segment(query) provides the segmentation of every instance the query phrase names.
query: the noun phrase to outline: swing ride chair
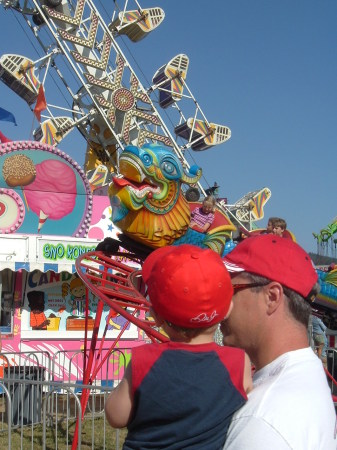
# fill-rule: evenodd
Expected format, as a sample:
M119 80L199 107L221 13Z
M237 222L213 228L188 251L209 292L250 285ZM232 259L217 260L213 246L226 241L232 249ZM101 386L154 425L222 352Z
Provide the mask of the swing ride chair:
M137 10L127 10L129 2L125 2L123 10L113 13L111 24L106 26L95 5L89 0L76 3L56 0L44 0L41 4L35 0L26 0L19 10L32 29L30 17L41 16L41 25L34 28L34 33L45 52L45 56L35 61L16 55L4 55L0 78L13 90L30 104L35 101L40 85L44 86L51 70L55 70L66 88L65 94L71 97L72 109L47 103L45 118L33 132L34 139L56 146L76 126L88 143L84 170L94 172L97 158L115 173L119 174L119 156L127 144L141 146L151 139L168 146L178 157L185 168L190 168L189 151L203 151L224 143L232 136L229 127L209 122L186 81L189 59L187 55L178 54L157 70L152 79L153 83L147 90L143 87L116 41L119 36L124 34L134 42L138 42L160 25L166 14L159 8L142 9L137 1ZM81 88L74 90L58 66L60 58L78 78ZM171 115L170 122L176 124L173 128L174 138L154 106L154 102ZM193 197L196 201L205 191L199 180L193 188ZM226 214L232 215L226 205L218 204L218 208ZM72 117L58 115L60 110L70 113ZM29 68L31 77L27 77L27 70L22 74L22 67ZM185 107L193 113L189 118L184 112ZM245 225L236 218L237 222L245 229ZM8 0L6 4L9 8L13 3ZM158 100L152 101L151 96L157 96Z
M99 305L97 309L96 320L94 331L98 329L101 319L102 307L106 305L117 314L119 314L144 331L151 340L167 341L167 338L156 330L154 322L147 319L146 315L149 311L151 304L145 297L146 294L142 280L140 270L136 270L104 253L95 251L86 253L81 256L77 259L75 264L77 272L79 276L87 287L87 292L91 292L97 299ZM122 333L112 344L112 348L115 347ZM125 256L125 253L117 253L114 257ZM94 332L92 339L97 339ZM132 254L127 256L132 258Z
M164 11L159 8L142 9L136 0L137 10L127 10L129 2L125 2L124 8L118 12L114 11L111 22L107 27L91 0L71 4L64 0L44 0L40 3L35 0L26 0L19 10L28 22L38 14L41 19L41 25L34 28L34 33L45 52L45 56L36 61L20 56L20 64L17 55L4 55L6 62L0 70L0 79L11 79L6 84L30 104L35 99L40 85L44 86L51 70L55 70L66 87L66 95L71 95L72 109L47 103L45 118L33 132L34 138L50 145L57 145L76 126L88 143L84 170L93 172L98 167L93 165L99 158L112 172L119 173L119 157L125 146L129 144L140 146L152 139L170 147L186 169L191 168L187 159L190 151L203 151L224 143L231 137L231 131L228 127L209 122L186 81L189 62L188 55L178 54L157 70L152 79L153 84L147 90L143 87L116 41L120 35L124 35L134 42L138 42L160 25L165 16ZM80 89L74 90L58 66L60 58L80 80ZM154 106L154 102L171 115L170 121L173 125L174 138ZM199 180L193 188L193 197L196 201L205 191ZM218 208L226 214L232 215L226 205L218 204ZM30 69L31 77L22 74L22 66ZM70 113L72 117L58 115L60 110ZM13 6L13 2L6 0L7 7ZM184 108L188 109L189 118L184 112ZM245 228L237 217L235 221ZM151 96L157 96L157 100L152 101ZM13 64L16 60L15 70Z
M64 96L71 97L67 102L72 108L48 104L43 118L47 119L34 132L34 139L53 145L58 144L70 131L77 127L88 143L88 148L94 144L94 152L105 155L106 160L112 163L114 170L118 174L118 159L120 151L128 144L141 146L150 140L154 140L172 148L186 168L191 167L185 156L186 150L201 151L226 142L232 134L228 127L209 122L186 82L189 58L182 54L177 55L155 72L152 87L144 88L122 51L117 41L123 34L133 42L139 42L157 28L164 21L165 14L161 8L143 8L135 1L137 9L129 10L129 1L125 2L124 8L114 11L110 24L106 24L92 1L70 2L63 0L0 0L4 8L11 8L21 13L45 52L45 57L35 61L20 55L3 55L3 62L0 66L0 79L31 106L36 99L39 87L49 80L51 70L56 72L65 88ZM167 127L153 103L175 116L169 119L173 126L173 134ZM66 76L65 68L76 76L79 82L75 89ZM201 193L206 194L202 186L198 181L197 186ZM189 118L184 112L185 106L192 114ZM60 109L63 114L58 118Z

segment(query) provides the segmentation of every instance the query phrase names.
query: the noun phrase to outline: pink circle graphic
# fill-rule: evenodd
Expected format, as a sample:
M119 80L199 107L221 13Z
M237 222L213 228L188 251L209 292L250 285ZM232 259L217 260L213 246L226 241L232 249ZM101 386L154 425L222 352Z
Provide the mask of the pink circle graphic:
M14 190L10 189L6 189L0 188L0 234L10 234L16 232L20 227L22 225L25 214L25 207L23 202L21 198Z

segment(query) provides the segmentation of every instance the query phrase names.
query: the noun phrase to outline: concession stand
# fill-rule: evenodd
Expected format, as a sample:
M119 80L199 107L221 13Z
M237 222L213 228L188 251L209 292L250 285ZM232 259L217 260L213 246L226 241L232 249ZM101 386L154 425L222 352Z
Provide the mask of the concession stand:
M59 351L76 350L83 348L85 333L85 286L75 271L75 259L83 253L94 250L99 242L106 237L116 237L118 231L110 219L111 209L107 191L107 185L99 184L96 172L89 180L81 167L65 153L51 146L36 141L10 142L0 145L0 296L1 300L0 319L0 328L2 339L2 353L13 352L14 358L17 352L47 352L54 354ZM102 336L103 330L107 328L105 340L114 340L127 320L120 316L108 317L108 307L104 306L98 337ZM128 324L119 346L127 349L138 344L144 337L134 324ZM89 294L89 312L87 327L89 338L92 329L96 312L97 300ZM138 266L125 257L123 262Z

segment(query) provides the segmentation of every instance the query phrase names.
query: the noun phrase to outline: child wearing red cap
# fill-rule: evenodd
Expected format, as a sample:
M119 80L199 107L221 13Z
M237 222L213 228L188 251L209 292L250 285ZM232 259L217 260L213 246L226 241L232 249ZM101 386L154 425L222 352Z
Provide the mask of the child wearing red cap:
M127 426L128 431L123 450L154 449L218 449L224 444L228 427L232 416L245 402L251 385L251 372L248 358L241 349L218 346L214 341L214 334L219 323L229 315L232 308L232 287L230 278L219 255L211 250L203 250L190 244L160 248L151 253L144 263L142 273L148 292L157 325L162 327L170 338L170 342L147 344L133 349L130 363L120 384L108 397L105 408L107 420L115 428Z

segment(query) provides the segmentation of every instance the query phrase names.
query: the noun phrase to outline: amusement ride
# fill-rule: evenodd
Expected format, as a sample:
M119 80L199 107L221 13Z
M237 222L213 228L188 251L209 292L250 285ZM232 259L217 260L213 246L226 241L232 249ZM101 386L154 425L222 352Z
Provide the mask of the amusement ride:
M119 230L118 236L105 238L93 252L84 253L76 261L77 272L87 289L99 300L91 340L86 339L86 349L90 350L82 381L86 385L92 383L99 369L94 356L98 340L98 330L104 304L146 332L150 339L163 341L167 339L148 317L149 305L139 271L117 259L128 251L128 258L141 266L143 260L153 249L166 245L178 245L185 242L209 248L223 255L233 247L233 237L243 230L249 234L257 228L256 222L264 217L264 206L271 196L271 191L264 187L248 193L231 206L226 199L217 198L215 219L210 230L205 234L189 229L191 210L201 204L199 199L216 190L202 183L203 173L194 160L198 153L226 143L231 138L231 130L225 125L209 121L188 84L189 57L181 53L174 56L153 74L151 85L145 87L124 52L122 37L138 45L151 33L155 33L165 18L165 11L160 7L142 8L138 1L125 1L123 7L112 1L108 12L102 3L89 0L0 0L5 12L13 12L30 32L30 36L39 46L39 57L9 53L0 56L0 80L25 101L40 120L40 124L33 132L34 141L13 141L3 138L0 150L2 155L20 156L26 148L58 153L63 138L77 129L86 141L84 169L78 168L83 177L89 205L94 195L108 195L111 202L111 219ZM24 209L29 196L30 175L34 169L28 167L24 175L15 174L17 179L7 183L9 189L0 191L0 204L12 205L14 196L21 196L20 208ZM315 236L319 243L332 238L337 229L335 221L333 225ZM90 220L89 214L74 233L74 237L85 237ZM59 93L57 104L47 102L48 92L56 84ZM14 225L9 224L5 232L9 234L20 229L20 221ZM335 309L337 304L337 300L321 300L331 309ZM53 210L40 216L41 227ZM121 328L118 338L111 345L115 347L127 325ZM83 414L89 397L82 395ZM45 213L40 203L37 209ZM74 437L73 448L78 444Z

